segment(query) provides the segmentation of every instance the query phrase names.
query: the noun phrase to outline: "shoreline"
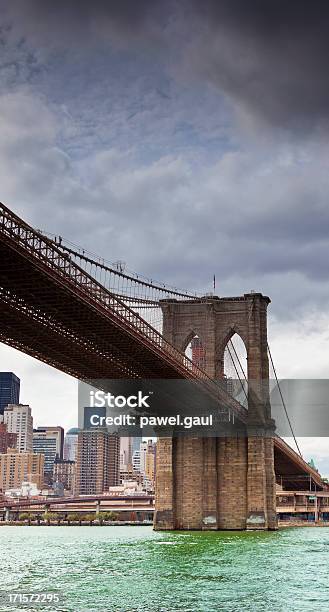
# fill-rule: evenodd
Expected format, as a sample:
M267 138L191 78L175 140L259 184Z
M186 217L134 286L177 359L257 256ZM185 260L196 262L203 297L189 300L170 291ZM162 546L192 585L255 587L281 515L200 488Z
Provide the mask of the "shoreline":
M68 527L86 527L84 526L93 527L98 527L115 526L119 527L128 526L153 526L153 521L105 521L101 522L95 521L74 521L70 522L44 521L36 522L38 521L0 521L0 527L9 526L22 526L37 527L41 526ZM314 528L329 527L329 522L317 522L317 523L309 521L293 521L289 522L278 522L278 530L289 528L299 528L303 527L308 528ZM251 531L259 532L259 530L248 530ZM173 532L182 530L172 530ZM224 532L225 530L215 530ZM189 530L192 532L197 530ZM204 533L208 533L206 529ZM239 530L242 532L247 530Z
M61 527L76 526L78 527L83 526L97 527L110 526L153 526L153 521L105 521L101 522L95 521L80 521L63 522L51 521L39 521L41 522L33 521L0 521L0 527L5 526L30 526L28 527L49 526Z

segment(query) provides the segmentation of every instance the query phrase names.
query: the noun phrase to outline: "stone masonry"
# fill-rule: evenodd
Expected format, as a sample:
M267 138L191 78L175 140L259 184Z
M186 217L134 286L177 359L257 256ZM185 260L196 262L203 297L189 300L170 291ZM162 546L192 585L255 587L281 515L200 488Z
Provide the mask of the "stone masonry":
M209 438L184 437L160 438L157 445L156 507L154 528L158 530L185 529L238 529L277 529L273 439L274 424L271 418L268 397L269 368L267 350L267 306L271 300L259 293L250 293L240 297L220 298L212 296L193 301L162 301L164 323L163 332L165 338L181 351L185 351L191 339L197 335L205 348L205 370L212 378L224 378L224 353L227 343L235 333L241 337L246 347L248 367L248 420L245 436Z

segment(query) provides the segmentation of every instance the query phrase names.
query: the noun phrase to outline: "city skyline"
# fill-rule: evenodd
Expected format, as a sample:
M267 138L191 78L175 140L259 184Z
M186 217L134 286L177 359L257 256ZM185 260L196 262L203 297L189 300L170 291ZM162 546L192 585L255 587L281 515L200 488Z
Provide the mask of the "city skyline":
M190 4L170 2L167 10L157 1L151 8L147 2L139 3L139 12L125 3L120 7L98 1L93 11L87 3L72 2L53 15L44 10L40 0L33 0L29 10L19 8L16 1L0 7L3 24L3 69L1 73L0 119L5 127L0 145L1 200L34 226L65 237L110 261L123 260L131 270L193 291L210 292L216 274L218 295L238 295L254 289L270 296L269 339L280 378L324 378L328 376L329 283L325 265L328 242L327 104L326 73L322 50L327 48L326 16L314 32L303 33L315 18L310 7L284 9L287 28L279 28L278 45L270 35L281 22L281 11L273 6L266 16L253 9L247 14L241 1L233 9L226 0L220 7L208 0L201 12L195 1ZM16 371L24 381L22 399L32 404L38 425L51 421L54 413L67 429L76 425L76 381L4 345L0 346L0 369ZM318 458L329 474L328 440L302 441L301 448ZM292 36L299 51L284 62L284 71L279 70ZM312 82L308 89L300 67L300 57L307 68Z
M33 427L33 416L30 406L19 403L6 405L0 426L0 500L4 500L4 495L11 497L23 496L61 497L70 495L77 496L89 494L108 495L123 495L127 489L128 494L154 492L156 465L156 443L151 439L145 441L140 437L123 438L115 433L110 433L103 429L90 431L73 428L67 431L64 438L64 429L60 426ZM138 456L138 465L133 459Z

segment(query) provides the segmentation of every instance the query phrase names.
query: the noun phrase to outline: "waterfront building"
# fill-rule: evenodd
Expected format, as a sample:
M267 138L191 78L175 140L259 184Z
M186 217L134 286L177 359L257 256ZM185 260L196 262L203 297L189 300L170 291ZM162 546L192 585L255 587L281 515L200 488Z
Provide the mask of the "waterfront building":
M16 489L21 487L23 482L28 481L35 484L37 488L42 488L44 472L44 456L40 454L36 454L31 452L18 452L17 449L8 449L7 453L3 454L0 454L0 490L3 492L10 489Z
M144 493L142 488L140 484L138 484L135 480L131 481L129 480L124 480L120 485L114 486L109 486L109 494L113 496L129 496L140 495Z
M19 404L20 384L20 379L12 372L0 372L0 415L4 415L4 408L10 404Z
M74 489L75 481L75 469L76 465L74 461L67 460L56 458L53 465L53 482L63 484L64 489L73 493Z
M0 423L0 453L6 453L8 448L16 448L17 444L17 434L15 433L8 432L6 423Z
M33 448L33 419L30 406L21 404L9 404L4 411L4 423L6 424L8 433L17 433L17 442L16 447L19 452L32 452Z
M138 485L142 485L143 483L143 475L138 471L134 470L133 466L130 469L126 470L121 470L120 468L120 484L121 484L125 481L133 481L137 483Z
M34 497L40 495L41 491L34 482L22 481L21 487L17 488L9 489L5 491L6 497L15 497L19 498L24 497Z
M108 490L110 486L115 486L119 484L120 452L120 437L116 434L112 434L105 430L96 430L82 431L78 433L78 446L76 472L76 492L78 495L95 494L100 494Z
M71 428L66 432L64 440L63 458L68 461L72 461L76 462L77 458L77 454L78 438L79 428Z

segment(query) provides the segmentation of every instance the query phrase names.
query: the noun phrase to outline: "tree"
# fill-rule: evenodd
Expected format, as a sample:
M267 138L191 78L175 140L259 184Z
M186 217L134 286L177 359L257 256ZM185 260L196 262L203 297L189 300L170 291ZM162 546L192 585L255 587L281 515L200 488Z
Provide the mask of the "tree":
M101 513L103 520L113 521L117 521L119 515L113 511L106 511L108 512L103 512Z
M89 514L85 514L83 517L83 518L85 521L89 521L89 524L92 525L93 521L97 518L96 515L97 514L91 513Z
M50 522L50 521L54 521L59 519L59 515L56 513L50 512L46 512L44 515L44 520L46 520L49 526Z
M77 513L71 513L69 514L68 515L68 521L77 522L81 525L81 521L82 517L81 514Z

